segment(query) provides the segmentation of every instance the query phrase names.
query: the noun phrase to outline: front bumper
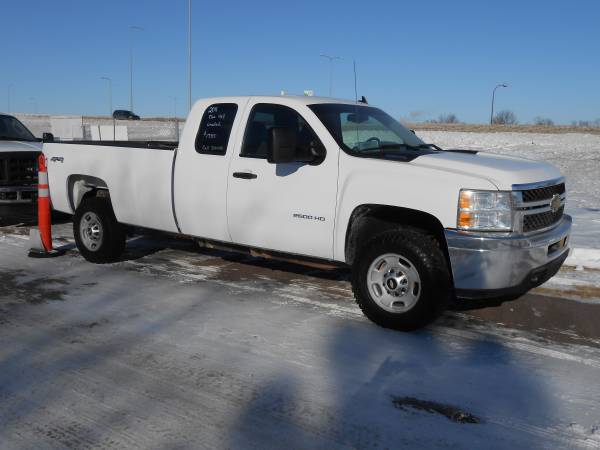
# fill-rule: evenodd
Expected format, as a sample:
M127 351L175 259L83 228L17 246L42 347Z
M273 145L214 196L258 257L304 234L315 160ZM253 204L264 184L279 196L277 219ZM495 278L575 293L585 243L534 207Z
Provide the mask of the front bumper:
M2 186L0 189L0 204L21 204L32 203L37 197L37 186Z
M569 249L569 238L572 222L571 216L564 215L561 221L551 230L527 236L519 235L508 235L460 232L455 230L444 230L446 238L457 298L476 299L506 299L516 297L545 282L557 272L568 255Z

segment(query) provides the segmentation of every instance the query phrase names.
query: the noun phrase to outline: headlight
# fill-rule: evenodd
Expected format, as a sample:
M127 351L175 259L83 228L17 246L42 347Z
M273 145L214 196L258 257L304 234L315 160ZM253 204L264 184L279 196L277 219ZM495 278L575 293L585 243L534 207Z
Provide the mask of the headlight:
M512 220L513 214L512 207L511 192L501 191L485 191L461 190L459 197L457 221L457 228L462 230L479 231L511 231L513 228Z

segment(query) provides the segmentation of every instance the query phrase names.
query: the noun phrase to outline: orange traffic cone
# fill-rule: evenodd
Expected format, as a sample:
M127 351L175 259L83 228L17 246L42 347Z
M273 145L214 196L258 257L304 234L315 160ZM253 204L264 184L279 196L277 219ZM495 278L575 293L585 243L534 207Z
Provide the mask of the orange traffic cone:
M31 247L29 253L29 257L39 257L37 258L58 256L64 253L64 252L53 249L52 243L51 224L51 213L49 193L48 174L47 172L46 159L43 153L38 158L38 230L34 229L30 229L30 235Z

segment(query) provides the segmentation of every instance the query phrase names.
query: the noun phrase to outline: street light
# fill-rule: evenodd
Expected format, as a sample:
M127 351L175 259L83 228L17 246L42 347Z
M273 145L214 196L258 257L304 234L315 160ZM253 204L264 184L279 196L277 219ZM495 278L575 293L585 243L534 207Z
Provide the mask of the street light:
M112 98L112 79L109 77L103 76L99 78L108 82L109 98L109 118L113 117L112 118L113 124L113 141L117 140L116 139L116 121L113 115Z
M136 26L129 26L129 42L130 70L130 111L134 112L133 111L133 31L143 31L143 28Z
M319 56L329 60L329 97L332 97L333 74L333 61L336 60L341 60L342 58L338 56L323 54Z
M177 97L172 97L174 110L173 108L173 116L175 124L175 130L176 140L179 141L179 123L177 117Z
M34 114L36 114L38 113L38 109L37 102L35 98L36 97L29 97L29 101L32 102L34 109Z
M495 94L497 88L500 87L504 87L504 88L508 87L508 85L503 83L501 84L496 85L493 91L492 99L491 112L490 121L490 125L493 125L494 108Z
M11 84L9 84L7 88L7 113L10 113L11 111L11 92L13 85Z
M192 37L191 39L192 31L192 20L191 16L192 8L192 0L188 0L188 94L188 114L191 110L192 106Z
M112 116L113 111L112 106L112 79L109 77L103 76L99 78L108 82L109 103L109 117Z

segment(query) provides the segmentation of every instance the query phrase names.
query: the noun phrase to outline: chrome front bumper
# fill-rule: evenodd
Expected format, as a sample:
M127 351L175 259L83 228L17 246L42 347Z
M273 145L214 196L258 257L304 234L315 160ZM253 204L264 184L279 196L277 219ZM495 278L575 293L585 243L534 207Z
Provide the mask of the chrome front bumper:
M556 273L568 255L572 218L566 214L553 229L525 236L459 232L455 230L444 230L447 243L456 294L457 298L483 299L488 298L499 298L517 296L536 286L540 285Z

